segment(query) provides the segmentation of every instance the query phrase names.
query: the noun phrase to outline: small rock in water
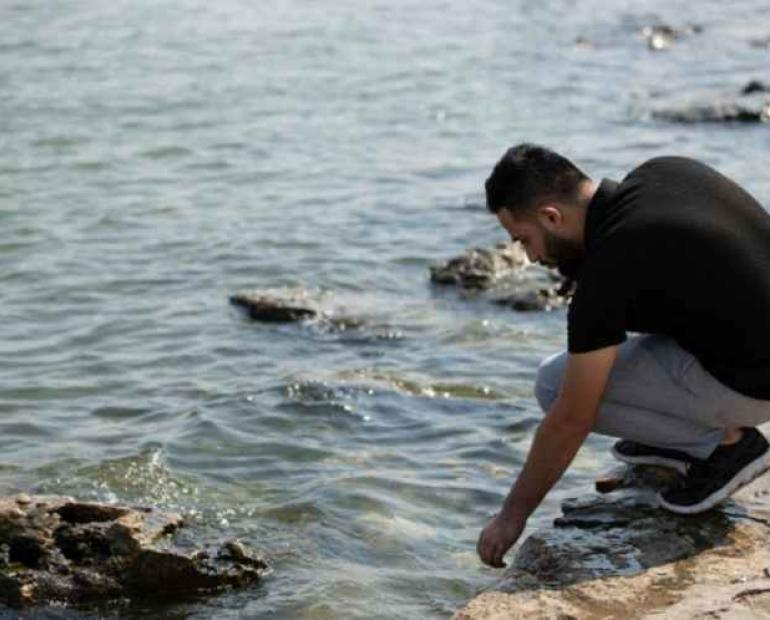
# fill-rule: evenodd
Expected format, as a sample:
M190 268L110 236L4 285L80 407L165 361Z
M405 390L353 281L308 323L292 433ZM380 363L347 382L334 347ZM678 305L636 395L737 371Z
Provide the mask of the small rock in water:
M653 51L660 51L668 48L677 40L693 34L697 34L702 32L702 27L698 25L690 25L680 28L673 27L665 24L643 27L639 33L646 39L649 49Z
M255 321L280 323L297 322L305 320L314 320L321 328L330 328L336 331L342 331L364 327L364 321L354 317L340 315L336 312L322 309L320 301L306 294L292 293L283 294L256 290L238 292L230 296L230 303L243 308L248 312L250 318Z
M591 40L584 36L578 36L574 42L575 46L581 49L595 49L595 43Z
M285 299L256 292L240 292L230 296L230 303L245 308L253 320L269 322L292 322L317 317L319 313L317 309L310 306L307 301L290 297Z
M461 290L461 296L478 296L481 291L493 291L489 297L492 302L519 311L537 311L548 310L563 306L566 301L565 297L571 294L571 288L557 272L529 262L525 252L520 244L506 242L498 244L491 248L475 248L447 261L430 265L431 281L437 284L457 285Z
M758 105L748 105L733 103L718 103L710 105L701 105L672 109L657 110L653 112L653 117L665 121L683 123L711 123L715 122L762 123L770 121L770 102Z
M753 80L749 82L742 88L741 93L743 95L748 95L757 93L761 93L770 92L770 84L765 83L758 80Z
M530 311L545 311L550 310L564 306L566 302L565 298L560 296L556 287L550 288L542 288L537 290L519 291L500 297L493 299L494 303L512 308L517 311L525 312Z
M525 267L529 262L521 245L517 243L499 243L492 248L473 248L459 256L440 263L435 263L430 266L431 281L437 284L447 284L456 285L469 290L480 290L489 288L501 279L509 275L515 270Z

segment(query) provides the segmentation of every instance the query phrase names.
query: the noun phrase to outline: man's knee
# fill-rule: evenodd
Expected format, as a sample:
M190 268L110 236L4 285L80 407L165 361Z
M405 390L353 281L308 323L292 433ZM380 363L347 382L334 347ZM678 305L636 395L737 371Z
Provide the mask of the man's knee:
M540 406L544 411L548 411L556 400L560 391L564 374L566 369L567 356L567 352L562 352L550 356L544 359L538 369L534 389L535 396Z

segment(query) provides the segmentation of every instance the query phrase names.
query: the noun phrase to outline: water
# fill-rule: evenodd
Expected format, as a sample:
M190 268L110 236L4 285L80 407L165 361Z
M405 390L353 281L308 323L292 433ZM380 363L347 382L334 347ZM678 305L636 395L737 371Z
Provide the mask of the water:
M210 534L237 535L270 558L274 573L257 588L177 605L145 603L93 611L50 609L37 617L102 617L346 619L443 618L498 575L480 565L474 551L478 531L499 505L523 459L540 415L531 396L532 375L541 357L564 346L564 313L520 315L432 288L427 282L427 263L504 238L482 206L481 184L506 146L524 139L552 145L597 176L617 177L650 156L675 153L699 157L718 167L770 205L766 159L770 136L765 127L672 126L649 119L654 106L727 97L752 78L767 79L768 50L751 47L748 40L769 35L759 0L725 3L560 1L451 3L439 0L382 2L267 0L262 2L9 0L0 9L0 491L63 492L106 500L145 502L186 512L193 526ZM339 332L320 325L251 325L226 302L231 291L253 288L307 288L373 326ZM582 490L607 461L607 441L593 437L529 526L548 524L561 498ZM704 32L655 55L634 31L656 21L703 24ZM580 35L596 43L591 50L574 45Z

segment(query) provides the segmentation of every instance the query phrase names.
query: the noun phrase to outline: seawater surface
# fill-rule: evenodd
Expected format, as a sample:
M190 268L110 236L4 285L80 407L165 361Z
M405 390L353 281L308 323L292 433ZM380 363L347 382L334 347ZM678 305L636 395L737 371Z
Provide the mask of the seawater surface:
M7 0L0 9L0 493L45 492L179 509L206 535L238 536L269 558L274 572L258 587L180 604L149 602L86 610L50 608L35 617L358 619L445 618L499 574L481 566L474 553L478 531L497 509L525 456L540 414L530 392L539 359L564 347L564 313L517 314L428 285L429 262L504 238L483 206L482 182L507 145L528 139L565 152L595 177L615 177L655 154L684 154L704 159L743 184L766 205L770 203L767 126L675 126L650 119L655 106L733 98L748 79L766 79L770 50L748 42L770 36L764 3L567 0L453 3L442 0L336 1ZM249 323L226 299L242 288L304 289L367 323L341 332L323 324L263 325ZM607 439L591 438L566 476L532 519L531 528L548 524L561 498L586 490L597 469L608 465ZM637 30L662 21L675 25L700 24L704 30L659 53L650 52Z

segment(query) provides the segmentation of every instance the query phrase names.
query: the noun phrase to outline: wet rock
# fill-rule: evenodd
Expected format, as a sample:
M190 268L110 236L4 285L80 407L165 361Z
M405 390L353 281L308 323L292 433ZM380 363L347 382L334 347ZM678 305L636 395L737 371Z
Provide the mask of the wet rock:
M650 50L655 51L660 51L669 48L676 41L691 35L701 33L703 29L698 25L689 25L679 28L664 24L657 24L659 25L647 26L641 29L640 33L645 39Z
M666 488L675 482L681 475L675 470L670 468L654 466L640 467L628 467L624 465L620 465L597 477L595 484L595 490L600 493L609 493L616 490L632 488L646 488L654 490L660 490Z
M340 315L330 310L323 308L320 300L313 298L309 295L289 292L284 295L256 290L238 292L230 296L230 303L244 309L252 320L263 322L273 322L282 323L312 320L341 331L358 328L364 326L364 321L354 317Z
M526 254L519 243L498 243L492 248L472 248L461 255L440 263L436 263L430 266L431 281L438 284L445 284L456 285L464 289L474 290L487 289L493 286L501 280L512 275L517 270L521 270L529 264Z
M617 482L616 493L600 496L591 494L565 501L553 527L536 532L523 542L504 578L489 591L481 594L455 615L454 620L549 618L770 618L770 606L765 606L769 585L763 570L770 560L770 550L765 543L769 532L768 507L754 501L756 490L742 490L738 498L702 515L680 516L658 509L655 491L677 475L660 468L635 467L603 477Z
M546 311L562 307L566 304L566 297L560 294L560 287L553 287L541 288L534 290L515 291L493 299L494 303L508 307L514 310L522 312L533 311Z
M770 102L765 102L753 104L748 104L729 102L712 104L688 106L681 108L657 110L653 112L653 118L665 121L679 123L762 123L770 121Z
M183 525L183 519L177 514L157 512L149 508L136 508L78 501L70 497L48 496L18 496L14 498L0 498L0 601L14 608L53 602L75 603L129 596L181 596L205 592L215 592L227 586L240 586L259 580L267 567L262 558L249 554L237 540L192 551L176 548L172 537Z
M565 286L565 281L557 272L529 262L521 245L517 243L500 243L491 248L475 248L445 262L433 264L430 268L431 281L437 284L457 286L464 295L475 296L487 292L491 302L520 311L548 310L563 306L566 302L566 298L571 292L571 286Z
M751 39L749 43L752 47L765 49L770 48L770 36L766 37L763 37Z
M757 93L765 93L770 92L770 84L756 80L750 80L741 90L741 95L749 95Z
M308 300L294 297L282 298L261 293L257 291L247 292L237 292L230 297L230 303L245 309L253 320L268 322L292 322L319 317L319 310L311 306Z

